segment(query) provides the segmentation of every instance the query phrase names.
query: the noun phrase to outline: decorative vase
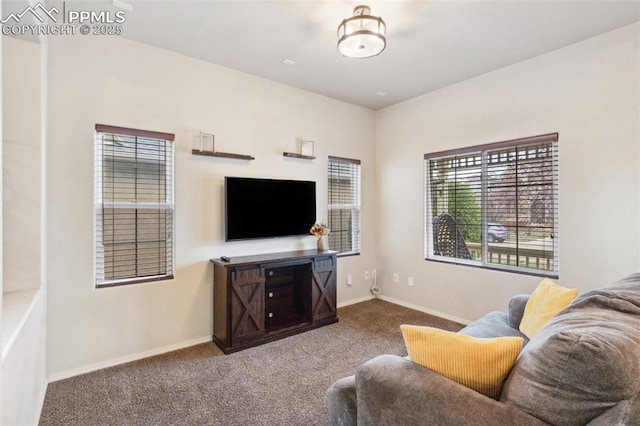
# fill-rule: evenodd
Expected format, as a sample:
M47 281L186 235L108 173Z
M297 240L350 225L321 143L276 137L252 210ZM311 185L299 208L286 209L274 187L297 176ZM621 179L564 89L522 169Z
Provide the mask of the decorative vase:
M321 235L320 237L317 237L317 250L319 251L323 251L325 250L324 243L324 239Z

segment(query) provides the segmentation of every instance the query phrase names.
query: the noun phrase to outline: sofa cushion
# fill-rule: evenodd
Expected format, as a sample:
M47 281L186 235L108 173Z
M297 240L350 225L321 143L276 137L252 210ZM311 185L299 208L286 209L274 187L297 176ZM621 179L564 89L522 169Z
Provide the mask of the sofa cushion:
M499 396L503 381L511 369L521 349L523 340L521 337L476 338L430 327L420 326L400 325L409 355L410 360L461 384L495 399Z
M608 287L587 293L579 297L567 308L554 317L529 343L520 355L510 375L504 385L500 401L514 405L534 416L552 424L575 425L584 425L621 401L632 400L640 391L640 305L640 274L635 274Z
M459 334L462 334L473 337L485 338L504 337L522 337L524 341L523 346L530 340L516 328L510 327L509 322L508 313L494 311L488 314L478 320L471 323L459 331Z
M508 322L509 326L519 330L520 324L522 320L527 303L531 295L525 294L520 294L511 297L508 304Z
M526 304L519 328L521 332L531 339L549 320L566 307L574 300L578 293L577 289L569 289L561 286L546 277L539 284L530 297Z

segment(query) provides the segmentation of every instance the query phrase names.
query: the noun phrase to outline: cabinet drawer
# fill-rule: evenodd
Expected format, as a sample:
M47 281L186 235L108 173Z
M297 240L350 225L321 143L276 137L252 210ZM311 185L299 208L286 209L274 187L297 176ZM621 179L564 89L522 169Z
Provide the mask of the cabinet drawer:
M294 295L294 290L293 285L288 285L267 289L265 292L265 312L274 312L293 311Z
M291 283L295 281L294 269L290 267L282 267L280 268L276 268L266 269L266 277L268 287Z

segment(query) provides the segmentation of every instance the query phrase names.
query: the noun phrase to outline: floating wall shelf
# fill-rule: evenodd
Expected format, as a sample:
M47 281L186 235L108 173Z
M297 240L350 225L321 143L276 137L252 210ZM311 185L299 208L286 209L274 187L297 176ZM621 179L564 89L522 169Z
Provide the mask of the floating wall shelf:
M199 144L198 149L192 149L192 154L213 157L218 157L234 159L249 160L254 160L254 156L222 152L215 151L215 135L207 133L200 132L199 139ZM211 141L210 145L206 140L210 137Z
M283 156L288 157L303 159L313 160L317 158L314 156L299 154L297 153L285 152L284 151Z
M314 152L314 142L300 139L299 142L299 149L300 149L299 153L288 152L284 152L283 155L287 157L302 159L312 160L316 159Z
M248 155L220 152L200 150L196 149L192 149L192 155L199 155L213 157L218 157L235 159L248 160L254 160L255 157Z

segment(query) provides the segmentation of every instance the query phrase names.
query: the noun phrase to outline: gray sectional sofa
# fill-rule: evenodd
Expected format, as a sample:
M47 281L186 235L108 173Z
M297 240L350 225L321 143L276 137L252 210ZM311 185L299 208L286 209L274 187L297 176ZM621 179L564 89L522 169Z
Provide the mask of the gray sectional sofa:
M478 337L520 336L525 339L525 345L503 386L499 400L492 399L401 357L390 355L381 355L361 365L354 376L343 378L332 385L327 392L327 401L332 425L628 425L640 425L640 272L603 288L579 296L566 308L549 321L530 341L518 330L528 295L519 295L510 299L508 313L494 312L467 326L460 333Z

